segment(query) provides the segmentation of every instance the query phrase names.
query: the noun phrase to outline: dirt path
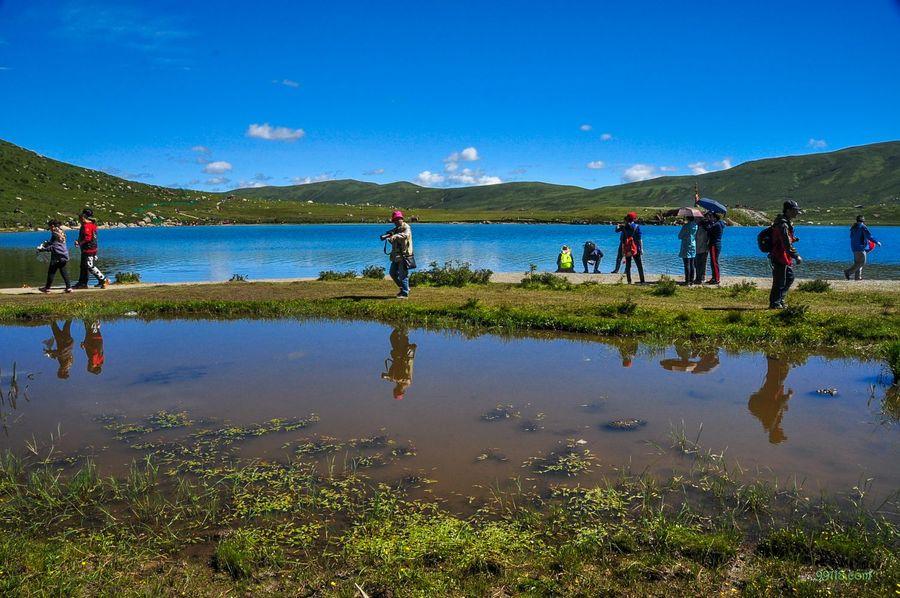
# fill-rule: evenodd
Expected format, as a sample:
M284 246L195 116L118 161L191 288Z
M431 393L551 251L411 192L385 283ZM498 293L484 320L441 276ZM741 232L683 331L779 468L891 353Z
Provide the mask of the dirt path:
M843 291L893 291L900 292L900 280L876 280L848 281L842 280L829 280L834 290ZM625 283L624 274L596 274L566 273L560 274L574 283L580 283L591 281L603 284L614 284ZM146 283L122 285L111 285L106 291L125 291L149 287L170 286L180 287L184 286L211 285L220 284L224 281L204 281L200 282L180 282ZM722 287L742 282L755 282L758 288L768 288L771 283L770 279L757 277L726 277L722 277ZM517 283L524 277L523 273L507 272L509 273L494 273L490 281L497 283ZM39 294L37 287L0 289L0 295L18 295ZM280 278L276 279L254 279L253 282L285 283L314 281L316 278ZM647 282L652 283L658 280L658 276L647 276ZM92 287L86 290L93 292L99 290ZM54 292L58 292L62 287L54 287ZM798 283L804 280L798 278Z

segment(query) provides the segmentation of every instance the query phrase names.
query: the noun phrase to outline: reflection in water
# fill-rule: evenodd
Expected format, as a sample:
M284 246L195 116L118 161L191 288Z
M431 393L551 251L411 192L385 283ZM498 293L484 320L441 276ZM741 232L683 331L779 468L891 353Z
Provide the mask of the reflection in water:
M679 371L690 372L694 374L701 374L708 373L717 368L720 362L717 350L709 351L694 352L690 348L683 345L675 345L675 351L679 358L676 359L665 359L660 361L660 365L665 369L671 371Z
M749 398L748 407L751 413L758 418L769 435L769 442L773 444L780 444L787 438L781 427L781 423L784 412L787 411L787 403L794 393L792 389L785 392L784 384L789 373L791 365L787 360L767 355L767 370L764 382L761 388Z
M48 357L57 360L58 364L57 377L61 379L65 379L69 377L71 368L74 361L73 353L74 341L71 335L71 329L72 321L67 319L61 329L55 320L51 322L51 329L53 337L44 341L45 346L44 353Z
M385 360L385 367L386 371L381 374L381 379L393 381L395 385L393 395L396 400L403 400L406 391L412 382L413 372L413 367L417 345L409 343L408 332L405 328L394 328L390 335L391 352L389 358Z
M87 372L97 375L100 374L104 363L103 340L100 330L100 322L84 320L85 336L81 346L85 351L87 358Z
M622 366L626 368L631 368L639 349L639 344L637 340L629 338L625 338L623 339L610 339L609 342L616 347L622 361Z

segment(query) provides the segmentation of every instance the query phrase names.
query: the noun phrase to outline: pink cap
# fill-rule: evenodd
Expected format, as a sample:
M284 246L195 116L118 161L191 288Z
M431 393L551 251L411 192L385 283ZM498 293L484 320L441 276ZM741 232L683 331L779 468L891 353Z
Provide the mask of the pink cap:
M392 212L391 221L404 218L402 211L396 210Z

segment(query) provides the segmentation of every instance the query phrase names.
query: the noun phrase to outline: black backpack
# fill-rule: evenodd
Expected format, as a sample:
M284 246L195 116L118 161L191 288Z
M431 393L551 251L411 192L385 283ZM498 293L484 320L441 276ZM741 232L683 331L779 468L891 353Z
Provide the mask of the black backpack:
M773 225L761 230L757 237L757 242L758 248L762 253L769 254L773 248Z

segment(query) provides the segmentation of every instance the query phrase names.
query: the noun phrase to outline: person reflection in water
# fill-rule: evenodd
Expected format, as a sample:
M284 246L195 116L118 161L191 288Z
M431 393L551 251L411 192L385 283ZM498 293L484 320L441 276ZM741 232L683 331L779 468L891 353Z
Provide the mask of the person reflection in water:
M65 379L69 378L70 370L74 360L73 353L74 341L71 335L71 320L66 321L61 329L55 320L51 322L51 330L54 338L44 341L45 346L44 353L47 357L56 359L59 365L57 373L57 377L61 379Z
M381 378L395 383L393 391L394 400L403 400L406 391L412 382L413 372L413 367L417 345L409 342L407 329L395 328L390 335L391 352L389 358L385 360L385 366L386 372L381 373Z
M100 325L99 321L92 321L84 320L85 332L85 337L80 346L85 350L87 358L87 371L96 375L100 375L104 362L103 339L100 330Z
M769 442L773 444L779 444L787 439L781 426L783 414L787 409L787 403L793 394L793 390L785 391L784 385L791 368L790 361L767 355L767 370L765 379L761 388L749 398L748 407L751 413L758 418L769 435Z
M717 350L696 352L683 345L675 345L676 358L662 359L659 364L665 369L671 371L679 371L690 372L694 374L703 374L713 371L720 363Z

